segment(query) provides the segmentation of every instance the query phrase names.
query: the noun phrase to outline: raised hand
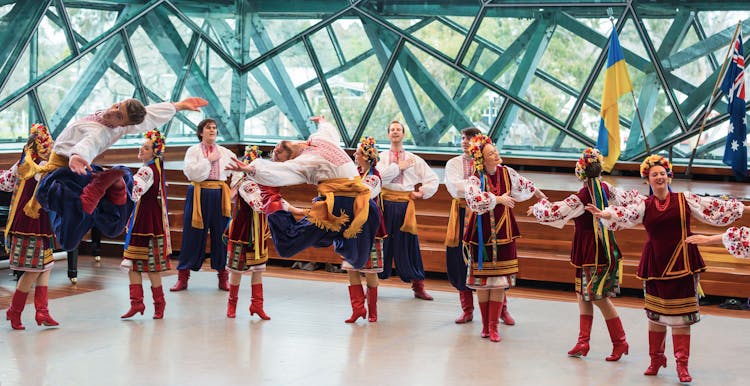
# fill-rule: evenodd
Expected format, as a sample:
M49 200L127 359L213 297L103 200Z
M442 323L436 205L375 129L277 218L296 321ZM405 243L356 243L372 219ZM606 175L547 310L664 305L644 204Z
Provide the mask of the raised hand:
M228 164L225 168L225 170L239 172L244 172L248 173L253 174L255 170L254 166L248 165L234 157L232 157L232 162Z
M711 235L705 235L695 234L686 238L684 242L691 244L702 245L716 243L721 243L723 234Z
M202 98L196 97L189 97L173 104L178 111L184 110L197 111L202 107L208 105L208 101Z
M85 159L78 155L75 154L70 157L69 162L69 167L75 174L83 175L87 174L87 171L93 171L90 165Z
M585 208L587 211L591 213L594 217L602 219L610 219L612 215L611 213L603 211L597 208L595 205L591 204L587 204Z
M510 196L511 195L507 192L502 195L497 197L496 199L497 203L504 205L510 208L514 208L515 204L517 200Z

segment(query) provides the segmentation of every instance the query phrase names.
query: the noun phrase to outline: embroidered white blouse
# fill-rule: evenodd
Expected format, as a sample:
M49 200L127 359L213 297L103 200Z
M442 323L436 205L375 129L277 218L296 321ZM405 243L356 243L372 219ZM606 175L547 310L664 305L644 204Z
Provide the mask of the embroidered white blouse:
M484 214L494 209L497 204L497 199L495 194L481 189L481 183L478 177L472 175L465 184L465 190L467 206L474 212L478 214ZM512 168L505 166L507 168L511 186L510 196L518 201L524 201L532 197L536 190L533 182L520 175ZM495 173L500 173L500 165Z

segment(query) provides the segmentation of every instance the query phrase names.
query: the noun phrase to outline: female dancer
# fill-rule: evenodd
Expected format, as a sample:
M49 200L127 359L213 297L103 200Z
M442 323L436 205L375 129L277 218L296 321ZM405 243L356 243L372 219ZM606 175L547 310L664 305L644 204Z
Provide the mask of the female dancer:
M138 313L143 314L145 307L143 300L142 273L147 273L150 281L154 304L154 319L162 319L166 303L163 292L161 272L170 270L171 243L167 209L166 183L163 172L162 158L165 147L164 137L156 129L146 132L144 144L139 148L138 157L144 164L133 177L133 187L130 198L136 203L136 207L129 221L125 241L122 268L129 272L131 308L120 318L129 318Z
M382 217L382 204L380 200L381 182L380 175L376 167L379 157L374 137L366 137L361 139L360 143L353 156L363 183L371 189L371 198L375 200L381 213L380 225L376 233L370 256L365 266L359 270L355 268L345 260L342 264L342 269L347 270L350 284L349 288L353 313L346 323L353 323L360 317L368 316L364 308L364 301L365 295L361 285L360 271L365 274L367 286L367 307L369 311L368 322L377 322L378 273L383 272L383 265L382 250L383 240L386 236L385 226Z
M690 350L690 326L701 320L698 307L699 283L699 274L705 270L705 265L697 246L685 243L686 236L691 235L690 224L691 216L714 226L726 225L741 217L744 209L742 203L734 199L726 201L707 197L701 197L689 192L677 193L671 192L669 185L673 176L671 163L660 155L651 155L644 160L640 168L642 178L647 179L651 191L648 197L641 196L632 204L626 207L614 206L602 210L589 203L586 208L610 229L615 230L632 227L642 223L648 236L638 268L637 277L644 281L645 309L648 320L650 365L643 374L650 376L656 375L661 367L666 367L665 340L667 327L671 327L677 371L680 382L688 382L692 380L688 370L688 362Z
M696 234L686 238L686 242L691 244L702 245L716 243L722 243L729 253L735 257L740 258L746 258L750 257L750 228L744 226L740 227L729 227L724 233L712 235L702 235Z
M45 164L49 156L53 141L46 127L35 123L31 128L29 137L20 159L11 169L0 174L0 190L13 192L8 220L5 232L5 238L10 260L9 264L12 270L25 271L19 280L6 316L14 330L25 330L21 317L31 285L35 285L34 303L36 310L35 318L37 325L54 326L60 325L50 315L48 309L48 282L51 268L54 264L53 253L54 237L47 211L40 209L37 217L30 217L23 209L33 196L38 182L35 171L37 167Z
M540 223L561 228L572 218L575 224L570 261L576 269L575 286L580 314L578 342L567 354L574 357L586 356L589 351L589 342L593 319L593 306L596 305L604 316L613 346L611 355L606 357L606 361L618 361L623 354L627 354L629 348L619 316L609 297L615 297L619 292L621 254L611 231L603 228L599 220L595 220L585 209L586 204L593 204L600 209L606 208L609 204L625 206L638 195L637 191L625 192L601 181L601 175L603 158L598 149L587 148L576 163L575 174L583 183L583 187L576 193L559 202L552 202L543 199L528 209Z
M497 343L501 340L498 330L498 319L505 295L505 289L513 285L518 268L518 261L515 241L520 235L512 209L517 201L527 200L533 195L540 199L546 197L532 182L521 176L512 169L502 165L502 159L489 137L479 134L472 138L469 151L474 161L475 174L467 181L465 188L467 205L472 210L464 236L464 251L470 263L467 279L467 287L477 290L477 296L483 324L481 336Z
M260 187L245 175L236 183L235 188L238 194L235 200L235 210L227 232L228 244L228 251L227 268L229 272L229 294L226 314L228 318L235 318L240 284L243 273L247 271L251 271L251 303L249 309L250 315L258 314L262 320L271 320L262 307L264 300L263 293L262 274L266 269L266 263L268 259L268 248L267 241L270 236L266 217L262 210L263 204ZM258 147L247 145L242 161L247 164L261 156L261 152Z

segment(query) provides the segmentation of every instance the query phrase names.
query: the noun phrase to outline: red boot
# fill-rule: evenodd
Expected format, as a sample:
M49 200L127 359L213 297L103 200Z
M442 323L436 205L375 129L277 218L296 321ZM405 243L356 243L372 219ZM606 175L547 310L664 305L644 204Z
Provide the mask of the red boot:
M101 199L110 187L119 180L121 181L124 174L123 170L115 169L111 169L101 172L93 173L90 181L83 190L80 197L83 211L89 214L92 214Z
M691 336L687 334L676 335L672 334L674 351L676 362L676 368L680 383L687 383L692 381L692 378L688 370L688 361L690 353L690 340Z
M473 295L471 290L461 290L459 292L461 307L463 312L461 316L455 320L455 324L461 324L473 321L473 313L474 309L473 302Z
M263 212L268 215L280 210L284 210L282 198L279 192L281 188L277 187L273 187L260 185L259 186L261 193L261 198L263 205Z
M500 342L501 338L498 330L500 309L502 308L502 302L490 301L489 304L488 316L489 322L488 320L489 337L492 342Z
M217 271L218 283L218 289L225 291L229 291L228 278L229 275L227 270L225 269Z
M578 340L576 344L568 353L569 356L574 357L586 356L590 349L589 343L590 339L590 334L592 326L593 320L593 315L589 315L581 314L579 321L579 335Z
M270 320L271 318L265 312L263 308L264 301L263 290L263 286L261 282L257 284L252 284L251 287L252 291L251 300L251 304L249 309L251 316L257 313L260 318L264 320Z
M666 331L648 331L649 339L649 353L651 360L650 365L643 374L651 377L657 375L661 367L666 368L666 356L664 355L665 345Z
M369 314L368 319L369 322L377 322L378 315L377 314L377 305L378 291L378 287L371 287L367 286L367 297L366 295L367 302L367 306Z
M48 286L37 286L35 289L35 293L34 302L36 310L35 319L38 325L53 326L57 326L60 324L52 318L49 313L48 308Z
M238 299L239 284L235 285L230 283L229 288L229 293L227 307L226 316L229 318L236 318L236 307Z
M164 311L166 303L164 296L163 289L163 285L158 287L151 287L152 294L154 302L154 309L155 307L153 319L162 319L164 315Z
M21 323L21 315L25 306L26 300L29 292L24 292L16 289L13 296L11 301L11 305L6 312L6 319L10 321L12 329L17 330L25 330L25 326Z
M489 302L480 302L478 303L482 319L482 327L481 338L487 338L490 336L489 331L489 327L488 323L489 319Z
M354 323L359 317L366 318L367 312L364 306L365 297L362 285L357 284L355 285L350 285L349 288L350 300L352 308L352 314L349 319L345 320L345 323Z
M508 302L507 301L507 293L503 301L501 310L500 317L504 324L511 326L515 325L515 321L511 315L510 314L507 307Z
M178 280L176 284L169 290L173 292L185 290L188 288L188 282L190 275L190 270L186 269L182 270L178 270Z
M616 317L605 321L606 323L613 346L613 350L610 356L606 357L606 361L618 361L624 353L627 356L629 348L621 321L620 317Z
M427 293L426 292L424 288L424 280L412 280L412 288L414 292L414 296L417 298L425 300L433 300L433 297L431 296Z
M115 205L124 205L127 201L128 197L127 194L126 185L123 179L122 178L115 180L115 181L106 192L107 199Z
M130 284L130 293L131 307L126 313L121 316L121 318L129 318L133 316L137 313L143 314L145 310L145 306L143 302L143 288L141 284Z

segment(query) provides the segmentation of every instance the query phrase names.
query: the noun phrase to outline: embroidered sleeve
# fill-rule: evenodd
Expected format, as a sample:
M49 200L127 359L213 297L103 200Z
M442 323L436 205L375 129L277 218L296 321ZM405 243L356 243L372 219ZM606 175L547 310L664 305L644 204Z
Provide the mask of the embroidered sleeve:
M690 192L683 192L684 196L693 216L705 223L716 226L724 226L729 224L742 217L744 206L739 200L735 199L724 200L716 198L699 196Z
M136 203L144 193L148 191L153 184L154 180L153 172L151 168L147 166L144 166L139 169L137 173L133 177L133 186L131 194L132 200Z
M506 166L508 170L509 175L512 187L510 193L511 197L512 197L518 201L523 201L527 200L533 196L536 189L532 181L525 178L519 174L513 169Z
M263 208L263 205L261 196L261 192L258 184L248 179L243 179L239 184L238 192L239 192L241 198L257 212L261 212Z
M0 191L11 192L13 191L17 183L18 177L17 171L18 163L16 162L10 169L6 170L0 171Z
M642 223L645 212L645 201L646 197L641 196L628 206L609 206L604 212L611 214L611 219L606 219L602 218L601 220L604 226L613 231L630 228Z
M133 134L144 133L152 129L160 127L169 121L177 112L173 103L169 102L161 102L145 106L146 114L142 123L136 125L126 126L126 133Z
M381 191L381 181L379 177L373 174L364 177L362 181L364 185L365 185L370 189L371 193L371 199L373 199L379 195Z
M637 189L625 190L617 188L611 185L607 185L609 189L609 206L627 206L633 204L637 204L639 200L645 199L645 195L643 197Z
M744 227L731 227L726 230L722 237L723 243L729 253L738 258L750 258L750 228L742 226Z
M255 172L249 176L259 184L267 186L287 186L308 183L315 183L312 181L308 181L308 176L314 176L318 165L313 158L315 157L308 154L304 154L292 159L282 162L275 162L265 159L257 159L250 163L255 168Z
M490 192L482 191L479 178L475 176L471 176L465 184L466 199L467 205L470 209L478 214L484 214L494 209L497 204L496 196Z
M562 228L568 221L577 217L584 213L584 206L578 196L574 194L561 201L551 202L546 199L542 199L533 206L533 214L540 223L558 228Z

